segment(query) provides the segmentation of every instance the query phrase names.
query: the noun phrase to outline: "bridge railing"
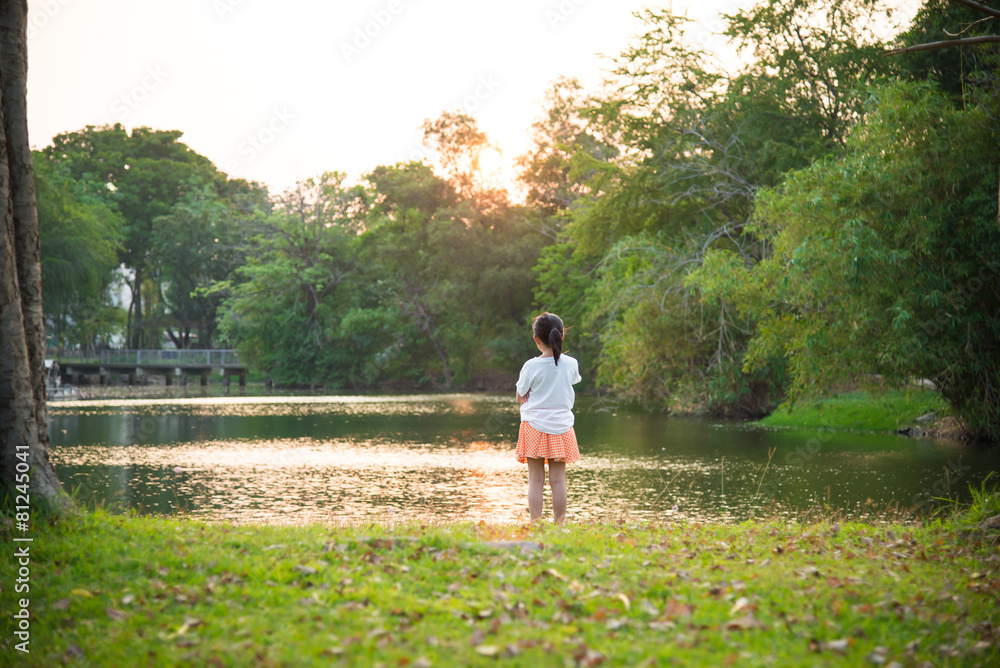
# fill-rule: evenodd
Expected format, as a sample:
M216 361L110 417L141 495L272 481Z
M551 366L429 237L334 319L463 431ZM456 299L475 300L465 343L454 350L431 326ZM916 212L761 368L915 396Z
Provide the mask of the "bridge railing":
M157 349L144 350L136 349L125 349L123 350L101 350L94 353L61 351L58 357L61 363L80 362L121 365L152 366L205 366L218 367L241 366L236 351L228 349L197 349L179 350Z

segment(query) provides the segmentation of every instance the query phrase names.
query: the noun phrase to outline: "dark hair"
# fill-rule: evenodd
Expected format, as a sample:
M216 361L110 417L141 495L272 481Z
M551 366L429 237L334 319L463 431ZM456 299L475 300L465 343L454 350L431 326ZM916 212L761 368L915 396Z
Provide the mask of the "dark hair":
M555 364L558 365L559 358L563 351L564 324L560 317L551 313L546 312L534 318L532 325L533 334L548 345L552 349Z

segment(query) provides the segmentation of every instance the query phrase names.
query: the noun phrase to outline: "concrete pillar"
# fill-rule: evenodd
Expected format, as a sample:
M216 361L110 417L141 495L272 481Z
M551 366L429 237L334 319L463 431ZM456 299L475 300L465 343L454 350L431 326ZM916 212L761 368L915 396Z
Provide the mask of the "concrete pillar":
M239 387L242 389L246 389L247 371L245 370L239 370Z
M200 377L201 375L200 385L205 388L208 384L210 371L206 369L206 371L201 372Z

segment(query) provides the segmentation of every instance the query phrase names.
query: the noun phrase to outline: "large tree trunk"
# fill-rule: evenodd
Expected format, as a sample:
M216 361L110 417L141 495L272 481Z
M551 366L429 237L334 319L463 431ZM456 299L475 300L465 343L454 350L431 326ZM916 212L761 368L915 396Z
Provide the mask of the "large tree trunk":
M10 489L17 481L17 464L25 459L29 467L33 501L44 499L61 506L68 503L48 458L48 444L44 356L45 344L43 321L40 247L30 148L27 131L26 100L27 50L26 46L27 0L5 0L0 15L0 182L0 214L3 218L0 239L0 451L3 463L2 481Z

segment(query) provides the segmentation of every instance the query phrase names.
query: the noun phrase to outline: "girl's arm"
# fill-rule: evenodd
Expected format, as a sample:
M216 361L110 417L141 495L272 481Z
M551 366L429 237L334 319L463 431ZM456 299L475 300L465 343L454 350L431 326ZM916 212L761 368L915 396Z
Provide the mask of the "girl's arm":
M515 392L516 397L517 401L518 404L522 404L526 402L530 393L530 392L526 393L523 397Z

